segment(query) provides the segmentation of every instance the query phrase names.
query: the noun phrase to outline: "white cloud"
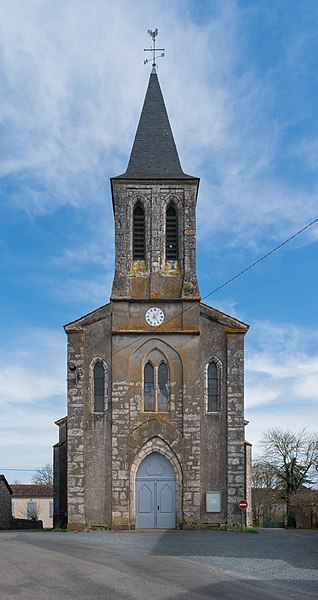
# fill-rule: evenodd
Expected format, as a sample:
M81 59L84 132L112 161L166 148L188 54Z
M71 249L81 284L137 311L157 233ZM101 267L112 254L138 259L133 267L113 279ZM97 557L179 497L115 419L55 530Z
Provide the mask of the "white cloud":
M0 372L1 403L6 404L8 401L21 403L21 401L37 405L38 400L63 393L63 381L56 380L56 374L44 376L39 372L35 371L31 372L26 368L19 366L11 366L1 367ZM50 372L50 367L47 368Z
M302 399L311 400L316 403L317 413L318 411L318 358L316 361L317 365L314 372L308 374L308 376L300 377L293 387L295 395Z
M20 177L20 188L10 198L15 204L34 214L53 209L61 204L82 205L104 201L105 192L100 183L107 176L121 173L126 167L149 72L142 64L142 48L147 45L147 32L154 8L151 2L78 1L75 12L71 3L30 1L26 3L11 0L2 4L3 20L0 26L2 55L1 65L5 94L1 115L6 149L0 168L2 175ZM207 237L214 231L229 233L231 245L246 239L251 246L261 237L280 239L299 223L300 209L304 224L315 212L317 194L294 188L272 170L273 162L281 151L282 138L289 118L281 112L279 121L271 109L280 99L276 83L284 67L283 56L265 76L257 72L252 62L242 70L242 57L246 49L243 39L248 16L236 2L218 3L200 26L191 20L189 13L191 4L164 2L158 21L160 44L166 45L166 57L159 65L159 75L183 165L186 171L203 173L199 209L200 236ZM185 44L185 39L195 40L195 44ZM239 204L240 220L235 209ZM305 35L302 46L307 44Z
M0 353L0 410L1 414L0 431L1 462L0 471L5 474L8 480L12 482L16 479L26 482L30 480L31 472L6 471L5 468L37 468L52 460L52 445L58 441L58 431L53 422L65 415L66 407L66 340L64 334L46 329L35 328L24 330L20 329L18 335L9 335L4 339Z
M14 404L21 405L28 405L29 409L39 406L39 400L45 402L55 396L62 396L65 392L65 351L66 343L64 334L36 328L33 330L19 331L19 337L7 338L0 354L0 387L1 391L0 404L4 408Z
M74 304L82 304L85 306L91 306L91 310L95 309L97 306L101 306L107 303L109 300L113 277L113 273L106 273L102 283L93 279L79 279L73 278L60 281L55 284L52 283L52 289L50 292L51 297L53 296L59 300Z
M105 248L105 240L103 236L99 243L93 242L86 245L82 245L80 248L74 249L66 249L63 254L56 256L52 261L53 264L60 265L67 265L70 270L75 266L89 264L100 265L113 270L114 262L113 243L112 234L111 237L111 242L108 247Z
M291 325L277 325L273 323L258 321L253 327L247 339L246 384L246 414L250 422L246 434L248 439L254 443L257 451L261 433L268 428L276 426L286 429L299 430L305 427L309 429L317 429L318 386L318 357L317 350L318 330L308 329Z
M313 403L303 409L302 405L299 405L292 410L285 407L279 411L275 406L275 410L261 409L254 410L249 408L246 412L246 418L250 421L245 430L246 439L253 444L253 456L255 457L262 454L262 448L259 442L263 434L267 429L271 429L277 427L286 430L288 429L292 431L299 432L305 429L309 432L317 431L317 408Z
M313 372L318 372L318 356L316 357L300 354L292 355L294 354L284 353L284 349L280 350L275 349L275 353L269 356L265 353L252 355L247 364L247 368L251 372L261 373L276 379L290 379L309 376ZM283 362L277 362L280 358Z

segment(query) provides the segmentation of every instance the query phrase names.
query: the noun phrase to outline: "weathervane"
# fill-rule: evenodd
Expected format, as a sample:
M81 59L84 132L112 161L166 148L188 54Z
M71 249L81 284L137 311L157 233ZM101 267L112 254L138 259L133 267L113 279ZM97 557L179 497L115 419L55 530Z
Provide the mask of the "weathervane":
M154 31L150 30L148 30L148 34L150 35L153 41L153 47L151 48L144 49L144 51L148 51L152 52L152 66L155 67L156 65L155 60L160 57L164 57L164 49L162 48L157 48L156 50L156 36L158 35L158 31L157 27ZM162 53L161 54L156 56L156 51L162 51ZM148 59L144 59L144 64L146 64L150 61Z

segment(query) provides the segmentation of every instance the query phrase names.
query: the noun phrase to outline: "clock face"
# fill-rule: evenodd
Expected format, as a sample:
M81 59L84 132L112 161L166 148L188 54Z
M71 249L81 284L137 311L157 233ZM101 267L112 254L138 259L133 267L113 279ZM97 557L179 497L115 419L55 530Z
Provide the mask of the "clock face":
M145 315L145 319L148 324L152 326L158 326L162 324L164 320L164 313L160 308L156 307L152 307L147 310L147 311Z

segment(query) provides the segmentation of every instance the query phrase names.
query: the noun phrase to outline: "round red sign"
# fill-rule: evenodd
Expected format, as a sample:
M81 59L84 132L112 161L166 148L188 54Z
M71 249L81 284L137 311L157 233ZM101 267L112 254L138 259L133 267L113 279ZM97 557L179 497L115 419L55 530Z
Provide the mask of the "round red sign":
M238 506L241 510L246 510L246 509L248 506L248 502L244 499L240 500L239 499Z

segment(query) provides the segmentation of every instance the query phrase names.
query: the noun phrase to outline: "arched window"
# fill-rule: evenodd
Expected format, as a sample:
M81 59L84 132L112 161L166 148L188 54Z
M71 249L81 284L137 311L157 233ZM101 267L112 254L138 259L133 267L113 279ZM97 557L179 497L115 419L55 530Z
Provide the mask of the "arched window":
M144 411L155 411L155 405L154 382L154 369L152 364L149 361L144 368Z
M168 412L168 368L164 362L160 363L159 367L155 366L155 367L149 362L145 365L144 372L144 411L159 412Z
M178 226L177 213L175 207L171 205L166 209L166 261L178 261Z
M144 211L141 205L139 204L134 208L133 217L133 260L145 260L145 218Z
M159 366L158 371L158 411L168 412L168 370L166 365L163 361Z
M213 362L211 362L208 367L208 391L207 412L214 412L219 410L218 401L218 372L217 365Z
M105 375L104 366L100 362L96 362L94 369L94 412L103 412L105 403Z

